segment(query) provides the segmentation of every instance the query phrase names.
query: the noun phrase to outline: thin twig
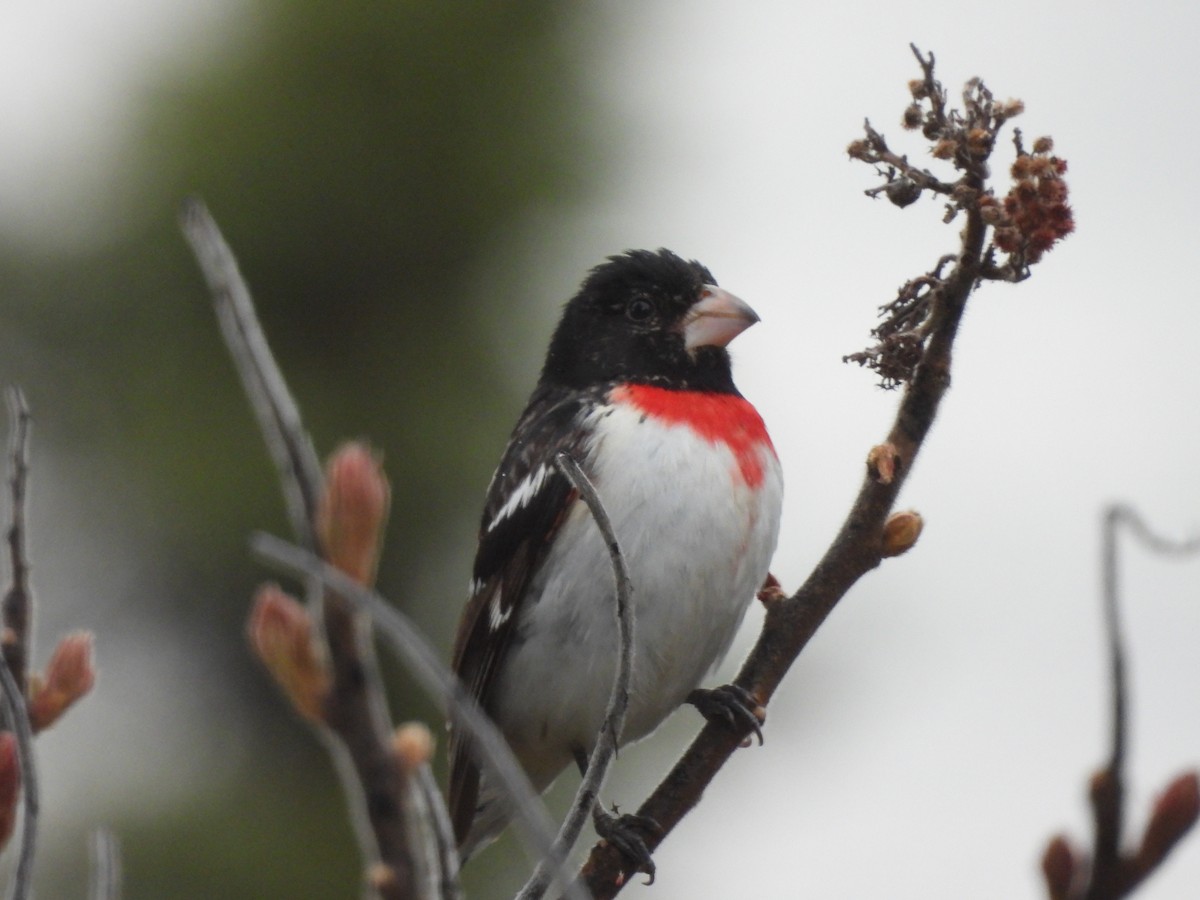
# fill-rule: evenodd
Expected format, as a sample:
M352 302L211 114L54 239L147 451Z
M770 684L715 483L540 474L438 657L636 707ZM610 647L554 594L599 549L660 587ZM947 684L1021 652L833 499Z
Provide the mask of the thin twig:
M1095 833L1091 875L1087 895L1090 900L1104 900L1118 896L1116 888L1120 866L1120 845L1122 824L1124 816L1124 768L1127 720L1127 694L1125 660L1118 606L1118 579L1117 530L1124 513L1122 506L1112 506L1105 511L1102 524L1103 612L1109 667L1111 696L1110 751L1106 766L1093 778L1090 788Z
M932 192L949 196L953 193L955 185L941 180L927 169L918 168L909 161L906 155L898 155L888 147L885 138L870 124L869 119L864 121L864 131L867 136L869 150L861 158L865 161L892 168L889 180L894 180L898 175L907 178L920 187ZM863 191L866 195L874 197L886 188L880 187Z
M382 858L403 885L413 877L409 830L404 821L406 785L399 777L388 750L390 726L386 700L369 636L347 603L310 585L309 597L326 640L334 681L328 705L327 722L337 741L324 734L347 801L350 817L364 859L370 864ZM203 203L195 198L184 205L180 223L207 281L222 332L278 472L292 528L303 546L317 550L315 520L323 479L317 456L283 376L270 351L248 289L233 254Z
M109 828L99 828L92 833L90 843L91 872L89 890L89 900L119 900L122 892L122 867L120 841Z
M19 387L10 387L6 393L10 427L9 464L9 480L11 503L10 521L7 533L11 574L11 582L2 602L3 638L0 642L4 659L22 695L26 687L32 610L32 598L29 582L29 564L26 548L26 499L28 479L28 451L31 415L23 393Z
M454 727L461 728L474 744L483 762L512 799L515 819L531 859L539 861L551 853L554 841L554 825L540 798L494 724L444 664L410 619L377 593L364 587L303 549L267 534L256 534L252 540L252 548L265 562L298 575L318 578L332 591L346 598L369 614L379 631L424 689L443 706ZM561 866L555 877L568 886L568 895L577 900L589 900L587 893L573 886Z
M7 395L12 433L10 445L10 480L12 504L8 534L12 583L4 599L4 630L13 629L14 634L7 634L4 643L4 661L0 665L0 688L15 736L24 803L21 843L10 895L15 900L23 900L31 894L39 808L38 783L33 751L33 735L24 690L27 661L31 596L28 583L28 562L25 552L25 527L28 467L29 411L20 388L10 388Z
M444 900L462 900L463 894L459 878L460 864L452 825L444 798L437 784L430 766L426 764L418 768L416 782L429 810L435 856L429 860L428 868L431 878L437 878L433 888L434 895Z
M635 622L632 606L632 581L609 516L592 483L574 458L564 450L555 456L556 467L571 483L587 506L609 552L616 589L615 617L617 621L618 639L616 668L604 720L570 811L561 826L550 855L542 860L525 886L517 896L517 900L538 900L548 888L552 872L563 864L596 804L608 768L617 750L628 706L634 647L633 642Z
M1120 580L1118 552L1120 527L1124 525L1132 535L1153 552L1162 555L1188 555L1200 552L1200 537L1179 541L1164 538L1152 531L1134 508L1116 503L1105 509L1102 522L1103 609L1111 687L1111 747L1106 765L1092 780L1090 793L1093 810L1094 839L1091 872L1085 897L1089 900L1111 900L1125 895L1131 887L1129 865L1121 856L1121 835L1124 818L1124 767L1127 749L1128 701L1126 662L1119 608ZM1137 877L1144 878L1147 873L1141 872Z
M25 699L8 665L0 665L0 689L16 739L16 744L24 801L22 832L17 865L10 890L10 900L24 900L31 896L39 810L39 788L33 749L33 734Z
M195 197L185 202L181 214L181 226L208 284L223 334L279 474L292 527L305 547L316 548L312 525L322 482L321 467L310 437L303 427L298 408L272 355L255 311L253 301L232 252L202 201Z

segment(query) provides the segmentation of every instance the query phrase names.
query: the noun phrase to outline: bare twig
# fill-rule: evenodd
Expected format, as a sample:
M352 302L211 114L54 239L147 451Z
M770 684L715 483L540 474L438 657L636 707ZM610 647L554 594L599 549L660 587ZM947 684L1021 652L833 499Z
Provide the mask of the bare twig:
M7 665L0 665L0 690L16 739L17 753L24 799L23 823L18 861L10 891L11 900L24 900L31 896L39 810L39 787L33 748L33 733L24 696L11 671Z
M928 170L919 168L910 163L907 156L897 154L889 148L883 135L872 127L869 120L864 120L864 131L867 137L867 150L859 158L886 168L882 171L888 183L879 187L863 190L867 196L874 197L881 193L887 193L887 184L894 184L898 178L906 179L918 188L940 194L949 195L954 191L954 184L940 180Z
M367 612L378 629L423 688L442 705L453 724L470 737L485 764L512 800L515 819L531 859L539 860L550 855L554 841L554 825L539 797L494 724L448 669L408 617L373 591L369 590L304 550L270 535L257 534L252 541L255 552L267 562L295 574L320 579L328 589L344 597ZM555 877L569 886L569 895L576 900L588 900L588 894L571 885L566 873L560 870Z
M119 900L122 892L122 870L120 842L114 833L106 828L99 828L92 833L90 843L91 873L89 889L89 900Z
M333 681L325 706L325 720L338 742L326 741L338 762L338 770L367 862L383 861L402 888L381 890L385 897L403 897L408 886L422 878L414 866L421 853L406 814L412 806L408 793L412 787L398 770L388 744L391 729L373 656L367 644L368 623L360 621L345 594L326 592L322 606Z
M28 447L31 417L23 392L17 387L10 387L6 393L10 424L9 465L9 481L11 504L10 522L7 532L11 577L11 582L4 596L2 607L3 637L0 641L4 660L12 674L20 693L24 695L28 667L32 609L32 599L29 581L29 563L26 550L26 499L28 475Z
M39 808L38 782L33 750L33 733L25 697L25 673L28 663L28 648L31 595L28 583L28 562L25 552L25 528L28 464L29 411L22 392L16 387L8 391L11 433L10 448L10 480L12 504L8 537L12 583L4 598L3 613L6 636L3 643L4 661L0 666L0 690L16 740L17 755L24 798L23 822L18 862L9 895L16 900L23 900L31 894Z
M1095 827L1091 882L1087 896L1092 900L1119 896L1115 888L1120 864L1120 844L1124 807L1123 767L1125 758L1127 718L1127 696L1125 658L1119 614L1118 587L1117 530L1125 512L1124 507L1114 506L1105 511L1102 529L1103 584L1103 610L1111 689L1110 753L1106 766L1093 778L1090 791Z
M633 660L635 619L632 607L632 582L609 516L593 485L574 458L564 450L555 456L555 464L585 502L609 552L616 588L615 616L617 621L618 639L616 669L604 720L571 808L562 824L550 854L539 864L528 882L517 896L518 900L538 900L546 891L552 874L565 860L597 802L604 778L618 747L628 705Z
M437 784L430 766L426 764L420 767L417 773L416 782L428 808L432 830L429 850L431 855L427 862L427 868L436 882L432 887L432 892L442 900L462 900L463 894L459 878L459 859L452 825L444 798Z
M305 547L316 548L313 525L322 480L320 463L310 438L303 426L298 408L272 355L255 311L252 299L233 254L203 202L195 197L184 204L181 214L181 226L208 284L222 331L272 457L278 470L292 527Z
M1120 848L1124 815L1124 766L1127 748L1128 706L1126 666L1119 607L1118 537L1122 525L1146 547L1156 554L1181 556L1200 552L1200 537L1175 542L1153 532L1135 510L1125 505L1112 505L1104 511L1102 530L1103 584L1103 608L1111 687L1111 746L1106 766L1092 778L1090 793L1093 810L1094 838L1090 880L1085 896L1089 900L1112 900L1124 896L1149 873L1146 862L1135 857L1124 857ZM1152 861L1154 866L1162 860L1160 856Z
M387 746L391 729L386 700L371 647L369 629L342 597L309 587L310 604L317 609L328 652L333 681L324 716L337 741L324 734L340 779L362 855L369 865L381 860L389 874L376 889L387 898L403 896L422 874L414 869L423 853L414 851L410 841L418 840L412 830L429 831L435 827L416 815L418 805L409 795L410 784L399 774ZM207 280L225 339L271 455L277 467L292 527L302 545L317 550L315 524L323 480L320 465L296 404L271 353L235 258L201 200L191 200L184 206L180 223Z

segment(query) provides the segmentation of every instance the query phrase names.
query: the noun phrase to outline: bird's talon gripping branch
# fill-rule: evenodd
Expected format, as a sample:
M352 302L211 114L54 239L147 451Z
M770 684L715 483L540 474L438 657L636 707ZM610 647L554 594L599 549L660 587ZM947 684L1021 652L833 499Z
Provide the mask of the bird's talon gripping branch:
M616 815L620 811L614 804L612 813L607 812L598 802L593 811L593 823L598 836L616 848L636 866L636 870L648 875L647 885L654 884L656 867L642 834L658 837L663 833L662 827L652 818L632 814Z
M687 696L687 702L695 707L708 721L719 721L734 731L747 732L756 736L760 747L764 742L761 726L765 720L765 710L756 700L750 692L735 684L729 684L713 689L695 689Z

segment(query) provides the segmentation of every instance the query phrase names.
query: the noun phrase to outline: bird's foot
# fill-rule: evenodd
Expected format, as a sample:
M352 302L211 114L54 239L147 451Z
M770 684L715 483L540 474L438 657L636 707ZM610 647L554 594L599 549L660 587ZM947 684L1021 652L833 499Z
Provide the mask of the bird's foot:
M765 720L765 710L748 691L735 684L730 684L712 689L695 689L687 696L687 702L695 707L709 721L718 721L735 731L747 733L746 746L749 742L749 734L756 735L760 747L764 741L761 726Z
M616 848L625 857L636 866L636 870L648 875L647 885L654 884L656 868L643 835L661 836L663 829L653 818L632 814L614 815L620 811L614 804L612 813L607 812L598 802L593 809L593 822L597 835Z

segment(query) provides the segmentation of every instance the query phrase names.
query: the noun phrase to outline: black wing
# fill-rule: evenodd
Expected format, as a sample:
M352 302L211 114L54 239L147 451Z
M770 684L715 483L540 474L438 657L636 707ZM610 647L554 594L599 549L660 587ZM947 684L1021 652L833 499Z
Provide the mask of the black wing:
M594 395L554 388L538 387L515 428L505 454L492 479L485 503L473 573L472 592L458 626L452 665L461 682L486 711L491 712L491 694L512 639L530 581L546 553L559 526L577 494L555 466L555 454L564 449L580 460L586 436L580 427L581 415L594 400ZM459 845L466 838L477 808L480 773L467 737L453 729L450 736L449 810Z

